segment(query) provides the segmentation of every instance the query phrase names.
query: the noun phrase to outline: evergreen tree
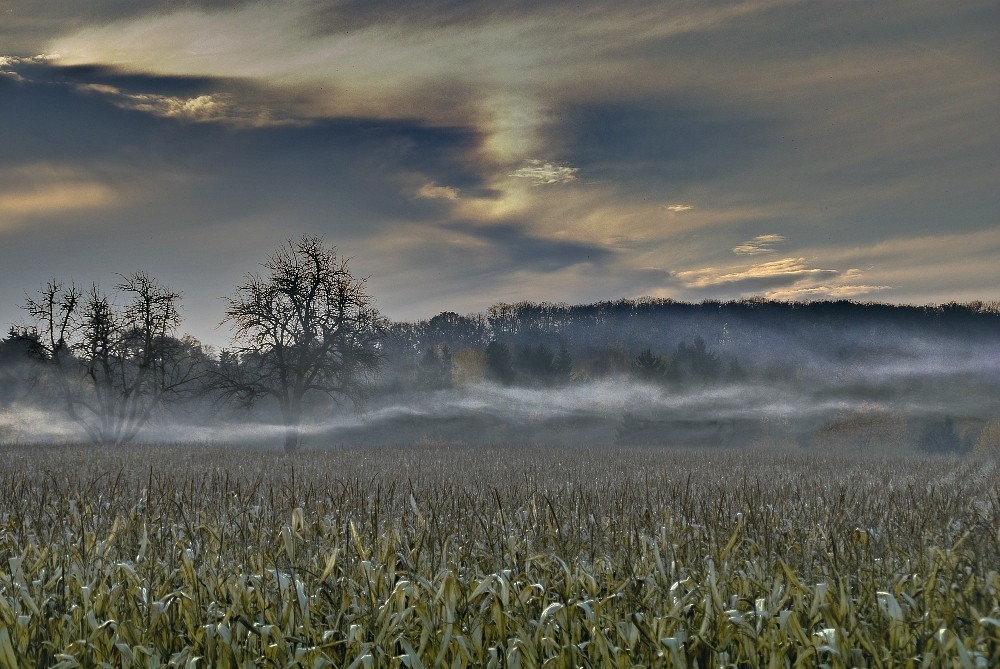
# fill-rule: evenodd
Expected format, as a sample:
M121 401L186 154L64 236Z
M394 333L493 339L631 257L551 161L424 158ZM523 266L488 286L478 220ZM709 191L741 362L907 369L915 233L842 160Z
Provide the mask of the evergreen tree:
M573 362L565 341L561 341L558 352L553 360L552 366L553 370L553 381L557 384L564 384L569 382L572 378L573 366Z
M651 349L647 348L640 353L632 363L632 371L637 378L644 381L657 382L664 380L668 367L668 361L661 356L653 355Z
M511 353L507 345L494 339L488 345L485 351L486 361L486 369L489 378L504 385L510 385L514 379L514 372Z

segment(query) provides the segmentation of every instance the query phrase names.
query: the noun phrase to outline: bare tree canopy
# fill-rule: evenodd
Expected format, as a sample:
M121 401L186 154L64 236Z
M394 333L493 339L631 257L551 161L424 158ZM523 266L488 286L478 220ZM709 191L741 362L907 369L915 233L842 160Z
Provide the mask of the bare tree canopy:
M220 386L230 396L249 404L262 397L272 397L279 405L286 430L285 449L292 452L299 446L304 398L311 394L324 395L336 402L348 399L357 403L363 399L373 373L378 369L383 325L370 297L365 290L365 280L350 274L347 259L338 257L336 248L316 237L304 236L279 247L263 264L266 274L250 273L228 302L223 322L232 325L234 349L219 361Z
M59 396L68 416L86 430L90 438L101 443L122 444L133 440L161 405L191 386L201 372L200 357L188 354L197 344L174 337L180 318L177 305L182 294L161 285L142 271L123 278L114 288L128 300L121 308L95 284L85 291L74 285L51 280L35 297L28 296L23 306L34 324L21 328L20 337L30 345L35 358L43 363L38 386Z

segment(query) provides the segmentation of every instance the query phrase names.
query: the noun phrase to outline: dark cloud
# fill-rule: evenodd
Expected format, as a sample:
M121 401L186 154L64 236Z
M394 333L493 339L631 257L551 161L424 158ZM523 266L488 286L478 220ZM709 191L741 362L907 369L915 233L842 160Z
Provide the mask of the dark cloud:
M559 115L558 125L552 131L554 143L568 162L579 168L578 177L583 180L594 179L616 183L627 191L646 194L685 184L708 181L748 169L763 151L773 144L780 125L776 120L762 118L731 108L701 105L691 101L666 97L594 103L565 108Z
M529 222L502 222L486 225L462 221L455 221L442 225L447 229L455 231L486 243L486 247L477 253L478 258L487 265L505 272L520 269L536 272L555 272L584 263L602 264L614 257L614 252L605 246L577 241L542 237L532 233Z
M355 225L369 228L377 219L418 218L440 211L437 204L425 201L415 202L405 191L401 177L416 173L467 192L487 190L473 158L481 138L469 128L429 126L415 119L316 118L301 124L233 128L224 123L198 123L179 118L164 118L117 106L114 97L79 85L110 81L144 87L123 89L126 93L146 91L204 93L213 91L208 81L146 76L134 77L110 75L104 70L50 68L49 77L18 81L0 77L0 96L10 103L0 107L0 142L5 146L4 167L42 162L82 166L123 179L131 172L153 178L158 173L164 176L160 188L144 194L143 208L167 195L172 199L171 209L193 207L201 211L227 212L229 216L266 209L289 209L314 217L328 211L364 212ZM172 187L169 175L184 175L183 184ZM85 76L92 71L98 75L92 81Z
M36 80L42 79L55 83L60 82L87 85L95 84L109 86L133 93L148 93L179 96L191 96L218 91L224 83L210 77L157 75L125 72L117 68L93 64L89 65L64 66L54 67L42 64L30 64L18 68L23 76Z
M388 263L381 266L359 259L358 269L372 268L372 286L376 288L380 306L389 313L412 319L425 318L446 310L464 313L484 310L496 302L529 299L572 302L617 298L634 292L635 273L616 267L622 255L604 246L566 239L543 237L533 232L529 221L509 220L491 225L467 221L453 221L430 227L402 226L398 229L407 242L394 251L405 259L388 258ZM663 271L638 273L643 280L663 283Z
M84 94L66 85L38 79L19 80L9 77L0 77L0 96L5 102L0 108L0 139L5 147L3 167L25 162L52 161L73 159L89 163L108 153L121 150L114 140L121 137L134 136L148 132L149 120L143 116L125 114L109 105L94 94Z
M249 159L245 164L227 165L228 183L234 188L233 199L238 197L256 184L271 199L279 197L313 212L313 216L322 217L326 211L366 212L366 216L355 224L368 231L391 220L418 220L441 211L439 205L425 200L416 201L406 190L402 177L416 172L431 180L463 190L473 191L483 186L471 154L479 141L476 133L463 129L429 127L415 121L388 121L365 119L328 119L303 127L274 127L233 133L219 159L227 162L244 154Z

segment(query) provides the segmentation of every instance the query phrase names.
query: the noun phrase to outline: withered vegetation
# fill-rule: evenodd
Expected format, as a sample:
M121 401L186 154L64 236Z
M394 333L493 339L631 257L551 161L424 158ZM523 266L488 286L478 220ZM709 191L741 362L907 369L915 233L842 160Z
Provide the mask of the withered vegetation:
M0 473L0 662L3 666L422 667L770 667L995 666L1000 660L1000 492L995 461L965 458L853 459L812 454L619 448L604 449L472 448L437 444L404 449L342 449L286 455L240 448L139 446L116 450L82 446L5 448Z

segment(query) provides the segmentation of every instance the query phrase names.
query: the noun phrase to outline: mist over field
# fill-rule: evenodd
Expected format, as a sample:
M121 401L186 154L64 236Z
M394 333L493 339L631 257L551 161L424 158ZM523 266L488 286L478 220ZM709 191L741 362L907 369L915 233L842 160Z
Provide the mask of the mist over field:
M918 452L991 452L1000 446L1000 337L997 314L981 308L910 308L839 303L811 305L728 303L623 302L598 305L498 305L488 314L444 314L422 323L390 323L382 345L382 363L360 403L312 401L300 430L305 447L438 444L591 446L638 445L820 449L879 454ZM278 446L286 429L274 404L264 401L250 408L223 402L209 391L192 394L152 416L136 439L142 442L185 442ZM8 357L1 373L8 379L5 408L0 413L0 439L21 442L75 441L87 438L57 403L17 376L27 363Z
M588 445L635 443L671 446L704 446L811 447L836 443L853 451L904 452L922 447L928 450L973 450L986 425L1000 415L1000 356L983 353L978 360L966 356L967 366L951 368L939 350L929 357L911 356L866 367L820 363L787 379L756 378L722 382L704 387L672 387L624 376L587 380L556 388L517 388L488 383L457 389L444 389L383 399L354 424L348 417L329 425L332 441L374 443L448 442L488 444L513 443ZM927 442L930 433L947 421L959 440L948 444Z

